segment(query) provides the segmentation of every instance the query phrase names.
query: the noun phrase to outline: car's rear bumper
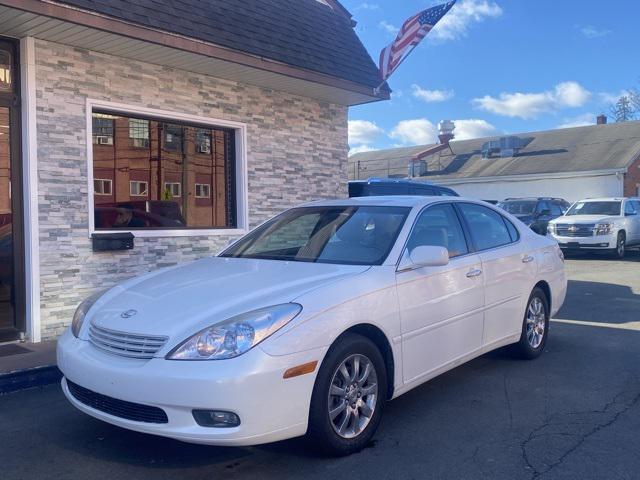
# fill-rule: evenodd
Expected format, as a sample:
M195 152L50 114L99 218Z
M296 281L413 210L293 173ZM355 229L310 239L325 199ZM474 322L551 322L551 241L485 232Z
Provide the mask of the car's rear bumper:
M67 331L58 341L58 366L63 373L62 388L69 401L80 410L103 421L136 431L164 436L192 443L238 446L266 443L302 435L306 432L310 400L316 372L284 380L283 372L294 366L316 360L321 361L324 354L324 349L283 356L270 356L258 347L237 358L219 361L174 361L157 358L148 361L124 358L101 352L86 341L78 340ZM70 391L67 379L88 390L119 400L160 408L166 413L168 423L148 423L130 420L110 414L81 402ZM197 424L192 413L194 409L213 409L233 412L240 417L239 427L223 428L203 427Z

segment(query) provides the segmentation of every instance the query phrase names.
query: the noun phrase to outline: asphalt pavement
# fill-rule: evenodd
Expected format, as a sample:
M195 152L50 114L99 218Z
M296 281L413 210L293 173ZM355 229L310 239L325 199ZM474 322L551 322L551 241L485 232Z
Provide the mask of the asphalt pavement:
M255 479L445 479L640 479L640 252L632 252L626 261L607 260L598 256L582 256L566 260L570 281L568 299L552 324L545 354L534 362L517 360L495 351L441 376L389 403L378 434L365 451L346 458L325 458L314 453L304 441L298 439L252 448L227 448L198 446L128 431L100 422L77 411L65 401L58 384L0 396L0 476L3 480L26 479Z

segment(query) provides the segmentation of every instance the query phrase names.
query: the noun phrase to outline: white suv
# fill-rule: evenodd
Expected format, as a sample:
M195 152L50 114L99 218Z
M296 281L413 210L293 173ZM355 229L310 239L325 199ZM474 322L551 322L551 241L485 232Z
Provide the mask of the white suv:
M563 250L603 250L611 252L618 258L624 257L627 246L640 245L640 198L595 198L582 200L574 203L564 215L553 220L548 224L547 235L555 239Z

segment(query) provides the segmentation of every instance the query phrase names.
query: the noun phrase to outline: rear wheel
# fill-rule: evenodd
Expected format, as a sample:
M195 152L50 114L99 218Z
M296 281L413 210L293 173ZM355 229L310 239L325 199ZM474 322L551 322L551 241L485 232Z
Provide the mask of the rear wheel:
M521 337L518 343L513 346L514 352L519 356L526 359L530 359L537 358L542 352L545 346L548 334L549 320L549 302L543 290L537 287L532 292L529 298L525 312L522 329Z
M320 449L329 454L341 456L357 452L366 446L373 436L379 424L387 390L387 376L383 358L376 345L367 338L360 335L348 333L340 337L329 351L319 370L311 400L308 435Z

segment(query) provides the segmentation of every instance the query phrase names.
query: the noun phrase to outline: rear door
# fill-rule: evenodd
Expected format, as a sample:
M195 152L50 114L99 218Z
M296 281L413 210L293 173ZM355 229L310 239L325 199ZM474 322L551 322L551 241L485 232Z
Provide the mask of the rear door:
M420 245L433 245L447 247L450 257L450 264L439 267L424 267L398 272L396 278L401 316L403 364L403 381L407 383L431 376L452 362L480 350L482 341L484 298L481 271L481 262L479 256L471 252L457 213L449 202L429 206L418 216L408 240L405 253Z
M521 239L518 230L508 219L494 210L481 205L468 203L457 203L471 236L475 248L480 256L484 281L485 304L483 346L491 346L510 336L517 334L521 331L524 312L530 291L532 279L536 277L536 262L533 254L527 253L528 247Z

